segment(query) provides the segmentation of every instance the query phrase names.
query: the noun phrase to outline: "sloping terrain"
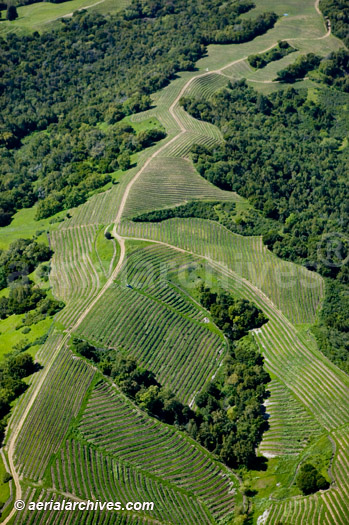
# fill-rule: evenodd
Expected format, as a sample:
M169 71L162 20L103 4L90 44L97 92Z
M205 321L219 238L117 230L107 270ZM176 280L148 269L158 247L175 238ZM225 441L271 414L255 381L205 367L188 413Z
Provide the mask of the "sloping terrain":
M13 413L6 440L6 453L14 480L14 499L32 500L67 499L78 501L92 500L154 501L155 511L138 513L60 513L37 511L9 512L2 523L99 523L130 524L171 523L176 524L217 523L228 518L243 498L236 475L185 434L145 414L112 383L104 378L90 362L73 355L67 346L71 335L77 335L106 348L121 346L126 355L133 355L188 404L218 370L226 348L223 334L204 319L208 313L190 297L190 282L177 283L183 269L207 265L207 273L236 295L254 302L267 315L269 322L253 333L272 378L267 404L270 426L259 449L267 457L292 457L294 472L320 435L330 439L335 448L331 464L332 484L328 490L306 497L284 494L279 500L261 499L256 502L255 522L273 525L279 523L345 525L348 521L348 377L305 340L297 325L314 322L321 305L325 288L321 276L295 264L282 261L265 248L260 237L240 237L214 222L202 219L173 219L160 223L134 223L129 219L136 213L196 200L241 201L233 192L222 192L196 174L186 157L192 143L215 144L223 139L217 128L192 118L178 105L181 96L197 92L207 98L231 78L245 77L247 55L274 47L280 38L293 40L302 51L315 48L322 56L341 45L326 28L314 2L284 2L280 7L270 0L266 4L289 16L281 17L273 29L249 43L208 47L208 56L198 61L198 71L184 72L153 97L154 108L133 117L139 122L154 114L167 130L167 138L140 155L137 166L126 172L120 183L71 211L71 215L50 235L55 254L50 278L54 295L67 303L56 319L58 333L54 330L36 358L43 365ZM96 237L108 227L118 245L105 267ZM273 67L250 79L263 84L273 80ZM256 10L265 8L265 2L257 2ZM297 57L295 52L286 58L291 62Z

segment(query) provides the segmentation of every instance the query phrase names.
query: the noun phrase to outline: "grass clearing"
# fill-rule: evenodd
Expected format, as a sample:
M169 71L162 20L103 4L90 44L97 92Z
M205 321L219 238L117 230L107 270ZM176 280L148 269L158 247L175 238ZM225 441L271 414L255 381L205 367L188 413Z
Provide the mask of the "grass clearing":
M7 250L12 241L22 238L31 238L39 232L42 232L37 239L38 242L42 242L48 245L48 239L46 233L49 229L51 230L57 226L49 223L54 219L59 219L65 216L66 212L63 211L50 218L35 221L36 206L20 210L15 214L11 223L7 226L0 228L0 249Z
M23 345L27 343L31 343L40 337L41 337L47 333L53 321L53 317L48 317L37 323L29 327L30 331L27 333L23 333L24 325L22 329L16 330L16 327L21 325L22 319L24 318L24 314L18 315L10 315L7 319L1 320L0 327L0 360L3 359L4 355L10 352L15 345Z
M118 243L113 239L107 239L105 235L106 228L102 227L99 231L96 236L94 245L96 254L100 265L106 276L110 274L112 269L118 261L120 254L120 247Z

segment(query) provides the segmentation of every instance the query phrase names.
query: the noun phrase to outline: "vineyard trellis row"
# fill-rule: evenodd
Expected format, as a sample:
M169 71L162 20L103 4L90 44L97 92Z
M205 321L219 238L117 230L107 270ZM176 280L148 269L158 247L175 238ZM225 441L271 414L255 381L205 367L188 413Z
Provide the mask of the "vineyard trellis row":
M168 270L176 262L177 267L190 262L188 256L155 246L132 253L124 266L117 283L106 291L102 300L97 303L78 329L78 333L105 346L118 347L122 348L135 357L144 366L154 372L161 383L171 388L184 402L190 402L193 397L214 374L220 365L224 351L224 340L208 329L204 321L205 312L183 298L179 293L157 277L168 261ZM149 272L155 278L147 283L145 277ZM178 340L178 333L182 333L183 337Z
M62 492L69 492L85 500L92 497L102 501L153 501L154 508L147 516L168 523L191 525L198 518L202 524L212 524L212 518L203 504L195 499L190 493L172 484L164 484L162 480L153 475L142 472L139 468L120 461L111 456L105 455L100 452L77 440L72 440L66 442L51 470L55 488ZM140 516L145 513L139 512Z
M266 457L271 457L289 455L297 455L313 440L320 436L323 430L315 419L309 414L298 400L294 396L291 391L283 385L280 381L273 379L267 386L270 396L264 403L266 411L269 416L268 420L269 428L263 435L263 439L259 449L260 453Z
M201 177L194 169L188 160L177 158L158 157L153 160L135 183L126 204L124 212L125 216L133 216L143 212L164 207L169 207L181 204L191 200L236 201L241 199L234 193L221 190L217 188ZM147 195L146 202L141 196Z
M209 510L217 517L222 516L233 509L234 501L233 477L228 470L218 463L213 461L211 455L189 438L178 432L173 428L147 416L128 401L125 397L104 383L100 383L94 390L83 414L79 429L85 440L95 445L102 451L110 454L125 462L187 491L206 503Z
M25 421L20 434L16 443L16 463L21 474L35 480L41 479L51 456L59 447L67 431L71 421L77 414L84 396L94 376L94 370L83 361L79 359L74 359L71 353L66 349L62 349L49 371L42 388L31 411Z
M321 276L302 267L279 259L264 246L261 237L245 237L232 233L216 222L200 219L172 219L159 223L134 223L130 221L124 221L120 224L119 233L127 237L141 238L163 242L178 247L221 263L230 268L262 290L285 315L294 323L313 322L322 298L324 285Z

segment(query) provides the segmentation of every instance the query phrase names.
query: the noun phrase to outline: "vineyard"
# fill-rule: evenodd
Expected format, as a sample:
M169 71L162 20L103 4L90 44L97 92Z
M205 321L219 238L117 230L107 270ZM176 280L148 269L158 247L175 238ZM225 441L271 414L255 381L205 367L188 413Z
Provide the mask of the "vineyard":
M212 185L198 174L193 168L190 162L184 159L174 159L162 157L155 159L136 182L133 187L131 195L126 204L125 211L125 216L133 216L154 209L182 204L190 200L213 200L232 201L240 199L237 195L231 192L223 191ZM141 199L144 194L149 196L146 201ZM186 135L184 133L183 138L184 145ZM179 141L173 144L179 146Z
M20 466L21 474L31 479L41 479L51 456L61 444L62 440L68 429L73 417L77 415L81 401L91 382L94 372L82 361L73 359L69 351L62 351L54 362L32 410L23 427L20 437L17 442L16 453L16 461ZM59 403L56 402L58 395Z
M153 476L154 480L165 479L169 486L181 491L188 496L192 494L197 499L205 502L209 511L217 517L225 515L232 510L234 503L234 480L229 471L213 461L209 454L191 440L166 425L161 424L154 419L147 417L133 406L122 396L102 382L94 390L79 425L79 429L84 439L106 452L116 456L122 461L145 473Z
M102 271L98 272L92 261L93 244L97 231L96 226L80 226L82 227L69 228L56 231L52 235L52 245L56 255L53 261L53 270L50 276L51 283L56 296L66 302L69 306L62 311L58 318L61 323L67 323L72 325L91 298L100 287L100 280L103 276ZM75 290L79 288L79 295L77 296Z
M314 319L323 294L323 281L319 275L309 271L302 267L280 260L263 245L261 237L244 237L232 233L222 226L214 222L200 219L172 219L159 223L141 223L123 222L120 226L120 234L129 237L149 239L172 245L204 257L210 260L219 262L252 283L264 292L284 314L288 316L291 321L297 323L310 322Z
M193 261L187 256L166 248L150 246L136 251L127 258L116 283L106 291L101 301L96 303L95 307L78 328L80 335L106 347L121 348L135 357L141 364L155 373L159 381L174 390L183 401L190 402L193 397L214 374L222 359L225 345L221 337L208 329L204 322L207 313L195 305L190 303L166 281L166 273L178 267L189 264ZM184 334L179 341L178 333Z
M268 389L271 397L264 402L269 417L268 422L270 428L264 434L262 443L260 447L260 453L266 457L272 457L290 455L297 455L313 440L320 436L321 432L321 428L317 421L310 415L294 395L290 389L285 387L279 380L272 380L268 385Z
M190 495L174 486L168 486L151 474L146 474L141 470L109 455L104 455L98 451L83 444L79 441L73 440L67 442L55 464L52 468L52 486L59 491L79 495L82 499L87 500L92 496L101 501L154 501L154 512L149 513L148 516L164 522L185 523L190 524L194 516L200 516L200 523L211 523L206 509ZM164 503L171 501L171 505Z
M332 467L333 483L331 490L306 497L297 497L280 504L274 504L266 510L264 523L270 525L287 520L292 520L291 523L297 525L312 523L320 525L344 524L347 522L347 505L349 493L348 490L348 457L347 453L349 444L348 439L347 432L337 431L331 435L336 448L336 452Z
M349 517L348 377L319 351L315 342L305 335L306 327L317 321L324 297L324 280L319 274L278 258L263 244L261 236L241 237L212 220L176 218L157 223L131 222L134 215L195 201L244 202L240 195L219 189L197 174L188 157L193 143L213 147L225 140L216 126L194 119L178 104L183 95L207 100L232 79L244 78L263 91L281 88L272 83L276 72L310 49L324 56L342 45L331 33L313 2L257 0L251 14L275 10L280 17L272 30L244 44L212 45L193 71L180 72L165 88L152 95L152 108L130 117L136 124L155 116L166 129L166 139L132 157L132 167L81 206L71 209L64 220L50 229L49 242L54 253L50 278L53 296L66 304L57 315L47 340L35 357L40 369L28 379L29 387L15 404L6 435L5 452L13 478L12 495L2 519L4 524L48 524L65 523L81 525L225 524L249 511L257 525L347 525ZM227 340L197 300L196 287L201 281L219 287L258 306L268 318L267 323L251 332L264 359L264 367L272 375L264 405L269 425L257 452L273 465L270 494L259 496L259 484L269 472L252 471L250 480L257 496L247 498L239 477L186 433L145 413L89 361L70 352L71 336L84 339L100 349L114 348L154 373L163 387L172 390L181 401L195 409L195 397L216 375L227 352ZM114 512L105 510L68 512L13 510L13 500L48 501L52 498L56 501L154 501L154 510ZM331 482L330 489L302 497L294 482L302 462L311 461L315 446L323 441L331 454L324 472ZM299 50L256 71L249 66L246 56L273 48L279 40L289 40Z

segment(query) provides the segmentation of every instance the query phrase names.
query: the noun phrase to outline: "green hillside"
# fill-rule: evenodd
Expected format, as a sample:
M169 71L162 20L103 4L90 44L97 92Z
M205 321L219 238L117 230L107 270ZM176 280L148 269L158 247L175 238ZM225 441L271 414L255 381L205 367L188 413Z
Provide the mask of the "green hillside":
M162 0L98 1L72 0L65 2L16 2L18 17L11 22L0 18L0 174L0 501L1 523L14 525L44 523L95 524L344 525L348 523L348 279L348 52L345 46L348 10L342 1L286 1ZM69 501L73 510L54 510ZM20 499L26 504L20 512L13 504ZM32 510L30 502L49 502Z

